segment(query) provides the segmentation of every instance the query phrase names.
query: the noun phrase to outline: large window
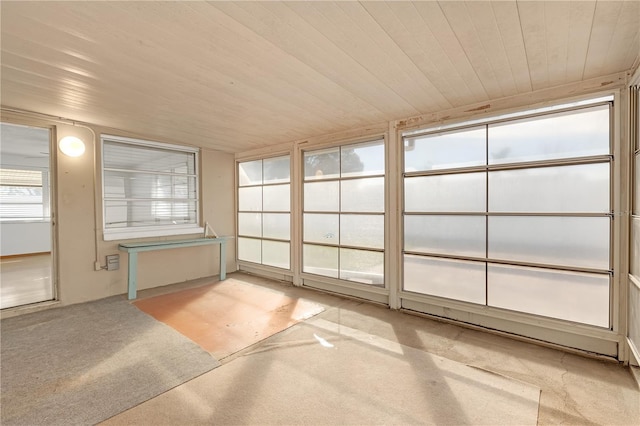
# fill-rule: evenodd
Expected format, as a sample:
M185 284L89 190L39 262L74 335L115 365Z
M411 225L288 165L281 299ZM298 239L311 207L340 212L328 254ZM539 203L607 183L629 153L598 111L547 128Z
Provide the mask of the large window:
M291 220L290 205L290 156L285 156L238 163L238 260L286 269L290 269L290 224Z
M304 152L303 272L378 286L384 285L384 209L385 165L384 140Z
M610 103L602 104L467 128L411 135L404 138L404 290L408 291L610 328L610 240L612 221L611 206Z
M103 181L104 235L106 240L151 236L174 235L200 232L198 225L199 196L197 166L197 149L187 147L135 140L111 136L102 136Z

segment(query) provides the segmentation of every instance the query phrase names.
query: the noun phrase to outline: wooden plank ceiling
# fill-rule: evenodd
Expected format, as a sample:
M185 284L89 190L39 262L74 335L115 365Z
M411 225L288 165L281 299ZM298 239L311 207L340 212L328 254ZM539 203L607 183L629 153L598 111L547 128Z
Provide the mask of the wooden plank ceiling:
M640 1L567 2L477 2L210 2L1 2L1 7L1 106L29 110L119 129L167 142L186 143L232 153L501 98L633 69L640 56Z

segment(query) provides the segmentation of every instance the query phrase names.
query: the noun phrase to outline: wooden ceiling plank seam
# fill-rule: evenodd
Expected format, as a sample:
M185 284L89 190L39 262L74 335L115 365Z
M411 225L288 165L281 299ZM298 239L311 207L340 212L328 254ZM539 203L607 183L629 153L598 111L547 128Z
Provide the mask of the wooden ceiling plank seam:
M332 117L336 114L347 115L355 110L363 112L367 110L368 120L372 117L382 118L382 113L363 100L357 97L337 84L253 31L215 9L219 15L215 20L230 33L235 32L233 39L237 40L241 37L259 39L262 44L244 55L249 63L257 58L264 57L264 62L275 62L279 66L273 70L277 70L279 75L274 76L273 71L268 76L268 82L278 87L290 97L290 90L298 90L307 93L310 98L325 105L325 109L332 111ZM237 51L236 55L244 53L243 49L237 49L234 44L232 53L218 55L223 58ZM210 14L196 14L193 18L207 19ZM251 75L257 75L262 69L254 67L251 71ZM273 48L269 53L265 50L263 44ZM189 3L186 7L193 9L197 3ZM278 57L267 57L274 52L278 53ZM249 40L248 45L252 45L254 40ZM226 64L224 68L229 68L232 64ZM231 28L230 23L234 23L234 28ZM340 99L340 102L335 102L335 99ZM215 42L213 46L219 46ZM307 108L307 101L304 101Z
M569 22L569 30L567 56L566 79L567 82L583 80L583 78L589 44L589 40L591 36L591 31L595 14L596 1L571 2L571 18Z
M606 59L613 35L613 29L617 23L622 9L622 3L618 2L597 2L595 12L586 60L583 78L588 79L598 75L606 69Z
M445 52L454 66L466 82L471 96L468 102L472 102L484 101L488 99L488 95L462 48L438 3L436 2L418 2L413 4L425 23L434 35L441 49Z
M504 47L511 72L517 89L516 93L526 93L532 91L532 85L528 62L520 20L519 14L515 2L491 2L491 4L498 28L501 40Z
M566 74L568 54L568 38L571 25L570 14L571 3L565 2L545 2L546 36L545 36L547 55L547 73L549 80L549 84L553 86L558 86L566 83Z
M265 99L264 104L271 105L274 110L284 108L283 112L290 110L289 114L298 119L309 114L308 109L294 96L281 97L283 92L272 78L263 77L257 78L261 70L257 67L253 67L250 73L246 64L239 66L226 59L225 55L221 55L216 59L223 63L225 69L233 71L231 77L236 76L235 90L244 89L249 92L248 96L254 100L259 96ZM180 59L183 64L192 64L193 69L202 68L202 72L208 74L217 73L217 70L208 69L200 64L201 57L196 60L185 54L181 54L180 44L185 42L190 32L183 33L179 41L167 31L166 27L158 22L161 17L157 16L148 21L148 25L156 29L156 39L164 34L163 42L160 47L171 55L172 59ZM330 109L314 110L313 119L308 123L323 121L317 124L322 126L315 129L316 130L330 126L336 119L340 118L340 114ZM245 68L245 79L238 78L241 69ZM120 16L120 26L127 16ZM114 3L114 7L119 7L121 3ZM134 16L131 22L135 25L136 20ZM175 12L171 19L176 19ZM162 4L175 5L170 2ZM196 19L197 15L189 17ZM145 16L151 11L146 11ZM128 3L122 3L123 7ZM124 15L128 15L124 9ZM153 7L151 2L148 6ZM224 43L213 43L219 45ZM146 7L146 4L139 7Z
M636 1L632 2L624 2L607 51L607 56L604 62L606 64L612 64L606 69L616 71L630 69L634 62L629 63L627 59L630 49L635 49L636 54L640 55L640 47L636 43L640 29L640 2Z
M451 65L446 55L442 55L443 61L431 60L432 56L429 51L429 43L424 40L428 38L433 39L433 35L427 35L428 29L410 2L397 2L393 3L383 2L361 2L362 5L394 41L407 55L420 71L439 88L440 92L451 105L459 105L465 101L466 93L463 89L467 85ZM457 80L457 84L453 84L449 81L452 74ZM443 72L441 67L447 68L451 72ZM436 42L430 45L439 47Z
M532 90L538 90L549 85L547 66L545 27L544 2L516 2L518 8L530 72L532 83Z
M245 3L229 2L213 2L213 6L221 10L237 22L250 28L274 44L279 45L282 49L352 93L359 98L364 100L382 112L387 116L394 111L413 111L414 109L345 53L338 49L324 34L312 27L284 3L262 3L248 11L244 9L249 7ZM277 20L276 31L264 23L271 20ZM304 40L303 46L299 40Z
M331 3L303 3L286 3L291 8L297 13L310 25L321 32L339 49L345 53L354 61L366 70L380 82L387 87L398 97L407 103L415 111L420 111L420 106L415 103L416 93L403 85L403 73L397 72L397 65L390 59L386 62L381 58L372 59L376 50L366 44L359 44L361 35L353 28L348 25L348 17L331 7Z
M482 26L482 18L492 20L493 16L492 9L484 2L477 2L474 7L471 3L463 2L441 2L441 7L462 48L484 87L488 95L492 99L506 96L508 92L503 89L500 80L507 81L512 77L507 73L501 80L497 75L496 68L504 67L505 63L500 56L499 50L490 52L484 40L490 32L489 26ZM469 12L470 7L474 8L473 19ZM491 64L497 62L496 67Z
M423 100L420 109L428 108L432 110L436 109L449 108L452 106L439 90L433 83L429 77L422 72L413 60L396 42L387 32L383 26L371 15L361 2L340 2L339 5L344 12L349 11L348 15L354 26L358 26L382 51L387 52L398 70L405 74L408 80L419 87L425 93L429 95L430 99L426 105Z
M116 49L111 49L112 53L114 50L118 55L122 55L124 50ZM139 59L134 56L125 56L128 61ZM154 90L143 90L142 92L143 94L154 93ZM173 74L166 79L175 83L175 79L171 79L175 76ZM198 93L189 94L193 99L197 99ZM160 68L159 70L156 70L156 72L160 73L164 72L164 68ZM263 112L270 112L266 107ZM175 77L178 79L183 78L180 76ZM152 101L149 105L155 105ZM110 75L114 72L110 71ZM247 98L247 102L251 101ZM320 129L316 129L316 131L320 131ZM143 67L145 62L142 62ZM203 90L205 87L203 84ZM120 19L121 21L121 16ZM105 50L107 49L102 49ZM204 94L204 89L203 92ZM236 96L237 98L237 93Z

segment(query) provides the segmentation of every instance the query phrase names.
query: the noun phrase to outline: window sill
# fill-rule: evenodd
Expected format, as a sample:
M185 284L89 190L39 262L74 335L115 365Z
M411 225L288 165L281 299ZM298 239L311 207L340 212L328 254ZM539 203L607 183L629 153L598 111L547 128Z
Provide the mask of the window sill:
M130 228L113 230L105 230L103 233L103 237L104 241L126 240L129 239L153 237L158 237L193 234L200 234L204 235L204 227L189 226L187 227L149 227L134 229Z

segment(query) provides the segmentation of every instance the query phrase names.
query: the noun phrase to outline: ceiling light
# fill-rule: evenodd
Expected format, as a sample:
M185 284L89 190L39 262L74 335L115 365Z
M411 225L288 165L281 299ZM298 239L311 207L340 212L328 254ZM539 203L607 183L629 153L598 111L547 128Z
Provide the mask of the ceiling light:
M85 147L84 142L80 139L74 136L66 136L59 141L59 147L62 152L66 155L72 157L77 157L82 155L85 151Z

